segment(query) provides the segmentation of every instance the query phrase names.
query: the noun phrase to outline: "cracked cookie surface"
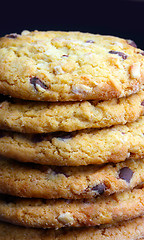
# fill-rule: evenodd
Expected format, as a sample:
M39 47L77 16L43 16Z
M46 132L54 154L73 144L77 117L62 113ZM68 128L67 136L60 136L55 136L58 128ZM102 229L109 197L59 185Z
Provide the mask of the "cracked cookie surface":
M59 198L71 199L94 198L100 195L110 195L117 192L121 192L136 187L144 182L144 159L136 160L127 160L123 162L115 164L109 164L102 166L91 165L87 166L71 167L55 167L43 165L29 164L24 164L14 161L0 157L0 193L7 194L21 197L32 198L42 198L46 199Z
M128 122L133 122L139 118L144 112L144 90L125 98L116 99L116 98L106 101L92 101L72 102L56 103L36 102L20 100L12 98L2 95L0 95L0 128L18 132L29 133L40 133L62 131L70 132L72 131L90 128L101 128L119 124L125 124Z
M110 128L98 129L89 129L67 133L65 132L60 132L40 134L27 134L4 131L0 131L0 154L6 157L11 158L23 162L31 162L48 165L71 166L75 166L93 164L101 164L111 162L115 162L113 163L124 161L128 158L135 159L144 158L144 116L141 116L137 121L132 123L128 123L125 125L118 125Z
M71 200L59 199L55 200L36 199L26 199L18 198L6 195L0 195L0 220L6 222L28 227L52 228L73 227L96 226L102 224L110 224L138 217L144 214L144 204L143 200L144 196L144 187L139 189L134 189L130 191L126 191L122 193L117 193L107 197L101 196L94 199Z
M10 34L0 39L0 93L23 99L45 101L65 101L88 100L105 100L127 96L138 91L143 88L144 80L144 60L143 51L137 48L135 44L131 41L111 36L104 36L86 33L74 32L56 32L52 31L46 32L40 32L36 31L32 32L25 31L20 34Z

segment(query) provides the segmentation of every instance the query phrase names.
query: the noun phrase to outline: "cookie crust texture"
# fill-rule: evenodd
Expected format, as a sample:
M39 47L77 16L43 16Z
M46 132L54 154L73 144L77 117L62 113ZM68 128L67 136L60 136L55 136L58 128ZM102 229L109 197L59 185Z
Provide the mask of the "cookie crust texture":
M0 220L6 222L28 227L51 228L73 227L96 226L102 224L110 224L138 217L144 214L144 204L143 200L144 196L144 187L139 189L134 189L130 191L126 191L122 193L117 193L113 195L107 197L101 196L95 199L87 200L71 200L59 199L55 200L33 199L25 199L5 196L5 195L0 196Z
M136 240L143 239L144 231L144 218L143 216L132 220L121 222L123 223L116 224L112 226L101 227L77 228L78 229L70 228L58 229L58 230L25 228L23 227L13 225L6 223L0 222L0 239L3 240L13 240L11 239L20 240L27 240L25 239L32 240L79 240L100 240L98 239L105 240L121 240L119 239L128 240Z
M123 162L115 164L109 164L102 166L91 165L87 166L73 167L55 167L43 165L27 164L18 163L18 162L7 159L1 157L0 162L0 193L12 195L21 197L30 198L35 198L54 199L58 198L71 199L94 198L100 195L110 195L117 192L122 192L133 188L140 185L144 182L144 159L136 160L127 160Z
M56 103L37 102L27 101L22 101L11 98L8 98L4 96L1 96L0 111L0 128L18 132L29 133L44 133L49 132L64 131L69 132L83 129L92 128L98 128L109 127L113 125L121 124L125 124L128 122L133 122L137 120L140 116L144 114L144 92L143 90L139 92L128 97L124 98L117 99L115 98L111 100L98 102L99 101L91 101Z
M135 159L144 158L144 115L135 122L124 125L118 125L110 128L98 129L88 129L69 133L61 132L42 134L25 134L5 131L1 131L0 136L0 155L17 160L23 162L31 162L48 165L67 166L76 166L94 164L101 164L111 162L117 163L118 162L124 161L128 158Z
M96 34L73 32L57 32L53 31L43 32L36 31L32 32L24 31L21 35L17 34L10 34L0 39L0 93L18 98L29 100L50 101L66 101L89 100L105 100L127 96L138 91L143 88L144 80L144 60L143 51L135 47L132 41L122 39L117 37L109 36L103 36Z

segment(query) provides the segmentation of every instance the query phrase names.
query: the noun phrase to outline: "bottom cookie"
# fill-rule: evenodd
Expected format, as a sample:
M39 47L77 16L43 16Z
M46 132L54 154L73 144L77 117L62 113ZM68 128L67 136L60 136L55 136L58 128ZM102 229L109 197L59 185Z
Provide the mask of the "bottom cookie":
M92 199L84 200L86 199L78 200L71 200L59 199L55 200L33 199L25 199L13 197L5 195L0 195L0 220L2 221L11 223L27 227L46 228L54 228L56 229L64 227L87 227L99 225L104 224L113 224L118 222L135 218L144 215L144 187L141 189L133 189L133 190L121 193L117 193L107 197L103 196Z
M144 239L144 217L138 217L138 218L128 221L122 222L114 226L110 226L105 228L97 227L82 228L72 229L67 228L58 230L52 230L38 229L26 228L13 225L5 223L0 222L0 240L121 240L119 239L126 240L135 240Z

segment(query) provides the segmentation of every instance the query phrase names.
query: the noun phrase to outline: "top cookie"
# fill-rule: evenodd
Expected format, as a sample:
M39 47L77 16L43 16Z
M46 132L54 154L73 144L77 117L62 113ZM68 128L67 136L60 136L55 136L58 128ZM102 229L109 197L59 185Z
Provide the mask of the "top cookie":
M65 101L88 100L107 100L116 97L124 97L136 92L143 88L144 78L144 52L136 47L133 41L121 39L116 37L108 36L104 36L86 33L74 32L56 32L52 31L46 32L40 32L36 31L32 32L24 31L21 35L17 34L10 34L0 39L0 93L13 96L13 97L31 100L50 101Z

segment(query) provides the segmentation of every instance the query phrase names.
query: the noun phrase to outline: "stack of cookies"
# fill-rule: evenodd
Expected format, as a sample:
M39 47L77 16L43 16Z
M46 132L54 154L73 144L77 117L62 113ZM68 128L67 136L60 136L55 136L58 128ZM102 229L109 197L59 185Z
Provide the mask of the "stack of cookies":
M126 40L115 37L76 32L37 32L23 31L21 35L17 34L10 34L0 39L0 130L0 221L0 240L21 240L26 239L49 240L59 240L70 239L75 240L120 239L142 239L144 235L144 121L144 52L138 48L132 40Z

